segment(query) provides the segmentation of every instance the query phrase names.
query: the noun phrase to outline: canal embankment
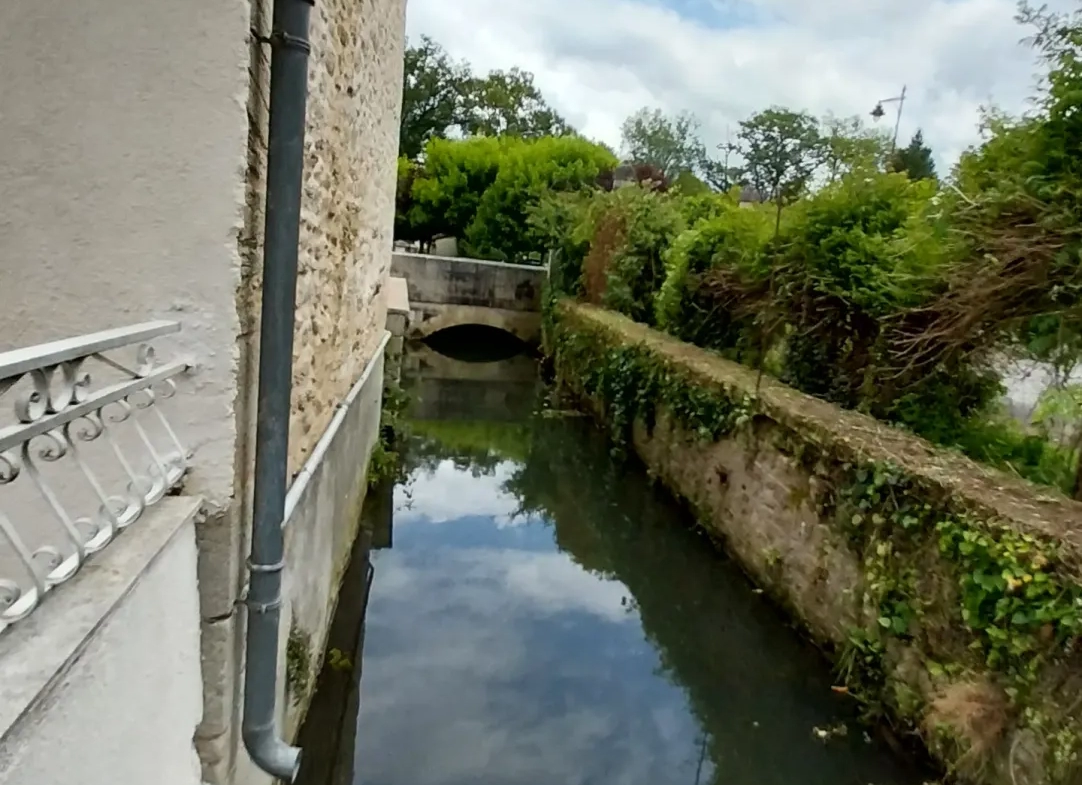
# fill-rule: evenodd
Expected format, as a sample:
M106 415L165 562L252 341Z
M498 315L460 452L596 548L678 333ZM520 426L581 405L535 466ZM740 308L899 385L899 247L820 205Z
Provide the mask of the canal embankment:
M1078 775L1082 689L1078 642L1082 627L1082 558L1078 531L1082 505L1054 491L981 465L863 415L799 393L769 377L599 308L565 302L556 305L546 341L559 381L586 402L619 447L636 453L653 475L692 509L699 524L725 547L760 587L792 614L833 657L849 694L902 730L917 735L946 770L960 779L992 785L1073 782Z
M933 779L920 761L898 755L872 731L860 730L857 703L830 688L836 683L828 665L730 560L696 531L689 513L634 462L615 459L607 437L586 418L559 408L518 357L484 363L433 358L424 347L411 346L403 364L403 394L413 402L397 420L395 477L366 494L362 539L346 577L316 693L301 740L306 756L302 785L535 785L618 781L632 785L683 782L741 785L919 785ZM484 396L480 385L499 382L506 394Z

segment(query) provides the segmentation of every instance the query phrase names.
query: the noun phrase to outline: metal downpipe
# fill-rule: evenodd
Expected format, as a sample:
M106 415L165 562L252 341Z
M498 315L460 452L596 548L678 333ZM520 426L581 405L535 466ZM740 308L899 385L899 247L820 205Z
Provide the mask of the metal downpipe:
M277 723L277 682L282 573L284 565L283 516L287 485L287 467L297 269L306 112L309 14L314 0L274 0L271 44L269 122L255 460L254 494L249 586L246 601L248 611L242 733L246 750L260 769L288 783L294 782L300 763L300 750L282 740Z

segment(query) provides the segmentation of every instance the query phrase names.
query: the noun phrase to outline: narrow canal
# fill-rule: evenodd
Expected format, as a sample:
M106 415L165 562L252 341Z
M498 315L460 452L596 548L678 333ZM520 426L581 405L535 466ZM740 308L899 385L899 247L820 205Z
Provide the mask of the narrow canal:
M414 398L410 436L403 446L405 480L371 497L366 513L367 534L346 582L318 692L301 739L307 748L303 785L569 785L577 784L918 785L926 774L860 728L854 699L834 691L829 665L709 542L690 528L687 513L650 482L640 466L613 459L604 438L584 419L545 408L532 360L523 356L483 363L453 360L424 346L405 359L405 385Z

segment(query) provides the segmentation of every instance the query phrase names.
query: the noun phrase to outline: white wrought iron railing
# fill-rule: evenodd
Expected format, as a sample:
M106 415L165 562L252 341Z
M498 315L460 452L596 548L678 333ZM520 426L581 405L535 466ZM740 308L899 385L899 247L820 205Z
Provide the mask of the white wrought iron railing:
M31 614L50 590L72 578L90 555L102 549L180 482L187 468L188 456L162 409L163 401L176 395L175 377L190 367L183 361L160 363L149 340L180 331L177 322L156 321L0 353L0 632Z

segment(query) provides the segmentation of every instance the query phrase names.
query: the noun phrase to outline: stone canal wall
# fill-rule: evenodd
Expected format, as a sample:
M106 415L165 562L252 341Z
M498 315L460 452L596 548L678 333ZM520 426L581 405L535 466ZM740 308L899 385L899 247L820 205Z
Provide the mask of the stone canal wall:
M560 382L583 398L620 446L636 453L659 480L693 509L699 523L740 562L755 582L792 613L837 661L839 685L872 712L885 714L898 735L918 735L938 762L964 781L999 784L1076 782L1079 772L1082 687L1078 642L1082 627L1082 577L1078 528L1082 523L1082 504L990 469L866 417L794 391L771 378L601 309L564 302L556 306L546 339Z

